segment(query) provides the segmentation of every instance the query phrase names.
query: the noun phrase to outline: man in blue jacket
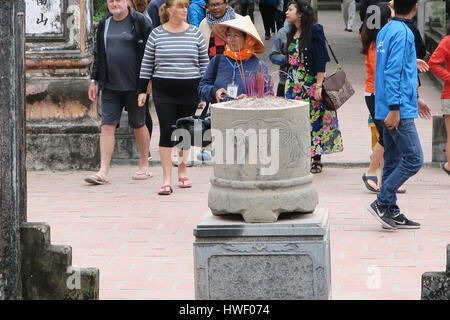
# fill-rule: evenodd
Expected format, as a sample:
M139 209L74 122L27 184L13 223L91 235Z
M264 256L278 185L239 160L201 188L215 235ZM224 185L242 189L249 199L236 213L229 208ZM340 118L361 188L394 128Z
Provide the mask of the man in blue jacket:
M199 26L201 22L206 16L206 1L204 0L190 0L190 4L188 10L188 23L197 27L199 27Z
M416 54L414 36L407 24L417 13L417 0L394 0L395 17L379 31L376 41L377 45L375 91L375 119L384 120L383 140L384 144L384 164L382 182L382 186L376 200L369 206L368 210L382 225L386 229L415 229L420 228L420 224L406 218L397 205L396 193L399 187L419 171L423 164L423 153L414 121L419 116L427 118L431 115L429 106L423 105L418 105L418 96L417 92L418 84Z

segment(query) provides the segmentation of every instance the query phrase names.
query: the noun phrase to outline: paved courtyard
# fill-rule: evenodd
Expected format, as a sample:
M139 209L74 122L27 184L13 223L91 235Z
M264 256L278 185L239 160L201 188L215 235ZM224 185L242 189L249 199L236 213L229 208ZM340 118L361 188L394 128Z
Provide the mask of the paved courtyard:
M28 171L28 222L44 221L51 225L52 244L65 244L73 246L73 265L100 268L100 299L194 299L193 228L208 213L207 196L212 168L204 166L190 168L189 173L193 185L191 189L174 188L174 194L168 197L157 196L157 192L161 183L161 168L155 164L152 169L156 177L146 181L134 181L130 179L136 168L132 166L113 166L111 174L111 184L103 186L88 186L82 181L87 171L68 171L64 172ZM399 205L409 217L421 223L422 229L386 232L365 209L375 197L363 188L361 176L364 171L362 164L369 160L370 135L367 125L367 113L363 95L364 68L362 55L358 54L358 36L356 32L350 33L344 32L340 12L319 12L319 19L324 26L328 37L356 89L356 93L349 103L343 106L339 114L345 148L344 152L324 157L325 166L322 174L316 175L313 183L319 193L319 207L328 209L330 218L333 299L420 299L421 274L427 271L444 271L446 246L450 241L450 178L439 168L428 164L405 185L407 193L399 196ZM417 124L427 163L431 162L431 121L418 120ZM439 113L439 93L423 75L422 97L431 105L435 114ZM158 128L156 123L152 146L152 155L157 159Z

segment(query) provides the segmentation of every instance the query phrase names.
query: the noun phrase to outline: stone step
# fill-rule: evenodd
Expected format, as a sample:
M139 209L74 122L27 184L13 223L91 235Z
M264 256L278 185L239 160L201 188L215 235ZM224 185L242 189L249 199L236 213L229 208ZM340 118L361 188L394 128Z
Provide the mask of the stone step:
M28 300L98 300L99 296L99 270L95 268L79 268L72 266L72 247L63 245L52 245L50 238L50 226L45 223L23 223L20 231L22 257L21 255L22 273L23 299Z

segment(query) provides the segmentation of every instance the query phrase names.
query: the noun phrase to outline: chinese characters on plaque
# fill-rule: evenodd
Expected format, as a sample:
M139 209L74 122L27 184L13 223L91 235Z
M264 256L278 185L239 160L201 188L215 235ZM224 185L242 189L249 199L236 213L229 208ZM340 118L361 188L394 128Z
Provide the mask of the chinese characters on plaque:
M42 37L49 38L56 37L60 37L64 35L64 23L63 19L64 13L64 0L26 0L26 33L27 37L37 38Z

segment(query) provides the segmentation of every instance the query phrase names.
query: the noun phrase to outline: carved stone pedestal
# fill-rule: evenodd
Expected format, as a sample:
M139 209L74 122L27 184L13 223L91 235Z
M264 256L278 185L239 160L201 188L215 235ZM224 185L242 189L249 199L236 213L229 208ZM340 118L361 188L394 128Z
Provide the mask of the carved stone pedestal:
M262 224L250 224L242 222L239 216L232 215L217 217L207 214L194 230L196 240L194 244L194 252L196 299L229 300L235 300L248 299L252 300L317 299L331 299L330 245L328 215L326 209L317 209L311 214L287 214L280 216L279 222Z
M208 198L208 205L214 215L233 214L240 214L246 222L264 222L271 223L277 221L279 214L287 212L313 212L318 202L318 195L312 184L313 177L310 171L311 154L310 149L311 142L310 129L309 103L272 97L264 98L251 98L215 104L211 107L214 171Z

